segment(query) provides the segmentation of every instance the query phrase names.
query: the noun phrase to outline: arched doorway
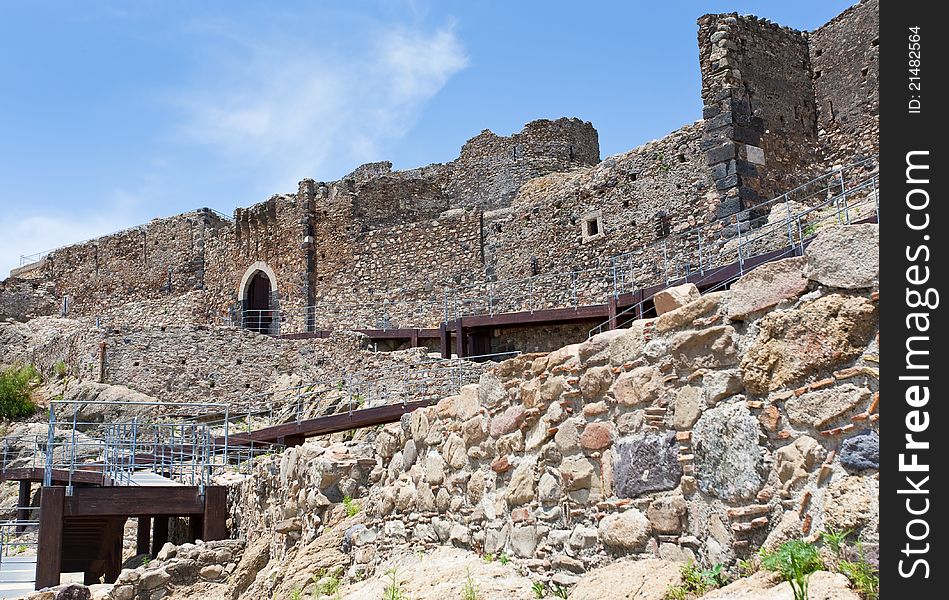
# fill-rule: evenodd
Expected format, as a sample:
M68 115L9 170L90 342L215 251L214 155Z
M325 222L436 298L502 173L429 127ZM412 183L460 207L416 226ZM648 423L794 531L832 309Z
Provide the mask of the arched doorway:
M240 293L242 313L242 327L260 333L272 333L277 307L273 305L276 292L276 280L272 270L263 261L257 261L245 273L241 282Z
M262 333L269 332L272 319L270 302L271 298L271 282L265 273L258 271L251 279L248 285L247 296L245 306L245 328Z

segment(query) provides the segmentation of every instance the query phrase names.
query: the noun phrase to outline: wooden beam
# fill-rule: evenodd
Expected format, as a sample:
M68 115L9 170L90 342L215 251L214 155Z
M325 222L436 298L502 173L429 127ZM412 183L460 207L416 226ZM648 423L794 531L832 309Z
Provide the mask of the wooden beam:
M31 503L32 497L31 491L32 485L31 481L27 480L20 480L19 485L17 505L16 515L16 519L20 521L25 521L30 519L30 511L29 507ZM21 533L25 531L26 525L19 525L15 528L17 533Z
M181 516L204 513L203 499L199 496L197 487L188 486L148 487L124 487L75 488L72 495L66 500L65 513L66 517L93 516L137 516L142 514L176 516Z
M456 321L455 330L456 354L459 359L468 355L467 348L468 339L466 327L462 318L458 318Z
M442 323L439 329L439 334L441 358L446 359L451 357L451 347L450 349L451 338L446 323Z
M202 538L204 527L204 519L203 515L191 515L188 519L188 541L193 543Z
M169 516L154 516L154 522L151 557L155 557L159 553L161 549L169 540Z
M70 478L70 471L62 469L52 469L52 483L65 485L71 482L75 484L79 483L97 485L105 485L107 480L104 474L100 471L90 469L74 470ZM21 481L44 482L44 468L20 467L17 468L10 468L0 471L0 481Z
M116 523L108 533L108 538L107 543L111 546L110 551L105 559L104 579L105 583L115 583L122 569L122 563L124 532L124 526L127 519L123 516L112 520Z
M608 315L608 308L606 304L553 309L541 309L530 312L504 313L492 315L476 315L464 317L464 323L467 328L496 327L527 325L568 323L598 319L605 320Z
M227 523L228 512L227 507L227 488L223 486L207 486L205 490L205 509L203 523L202 540L207 541L222 540L228 538Z
M617 299L615 295L610 295L608 302L608 329L612 330L617 328Z
M231 445L248 445L252 442L262 442L275 443L280 437L295 436L311 437L319 435L323 435L398 421L402 415L422 407L431 405L430 400L391 404L321 417L273 426L250 432L231 435L228 440ZM223 445L223 437L215 441Z
M35 576L35 590L60 584L60 579L62 555L62 540L65 498L65 487L49 486L42 489L39 526L37 557Z
M148 554L150 549L151 527L151 518L146 516L139 516L137 520L138 521L136 547L136 555Z
M417 348L419 345L419 329L413 329L410 340L410 346L413 348Z

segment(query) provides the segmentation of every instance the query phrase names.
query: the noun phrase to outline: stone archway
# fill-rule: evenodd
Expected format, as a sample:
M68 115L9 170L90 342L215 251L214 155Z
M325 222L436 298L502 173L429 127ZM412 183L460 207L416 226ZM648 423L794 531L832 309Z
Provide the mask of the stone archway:
M256 261L245 272L240 284L241 324L243 328L263 333L270 333L275 319L276 306L274 300L277 296L277 280L273 271L264 261Z

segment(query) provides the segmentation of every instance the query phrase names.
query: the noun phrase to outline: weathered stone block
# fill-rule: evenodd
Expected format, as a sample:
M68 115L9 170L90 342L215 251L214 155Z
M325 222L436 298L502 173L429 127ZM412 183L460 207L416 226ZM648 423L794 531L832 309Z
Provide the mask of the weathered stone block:
M729 502L753 499L764 481L763 464L763 450L758 443L760 427L758 421L742 402L733 402L707 410L695 424L692 434L692 445L695 458L696 474L699 487L703 492L711 494Z
M861 470L866 469L878 469L880 465L879 446L879 435L870 429L860 434L845 440L841 446L840 461L842 465L851 469Z
M772 307L782 301L799 296L807 289L807 280L803 275L804 257L794 257L764 264L753 269L733 284L728 294L726 305L728 317L733 320L742 320L749 315Z
M850 289L870 288L879 285L879 226L875 224L858 224L854 225L839 225L822 228L805 251L804 275L809 279L830 287Z
M634 498L645 493L672 489L676 487L682 475L682 468L678 460L678 447L673 433L647 433L619 440L613 445L613 467L615 494L621 498Z
M679 286L671 287L656 293L653 298L657 314L661 316L663 314L681 307L700 298L701 295L694 283L688 283Z

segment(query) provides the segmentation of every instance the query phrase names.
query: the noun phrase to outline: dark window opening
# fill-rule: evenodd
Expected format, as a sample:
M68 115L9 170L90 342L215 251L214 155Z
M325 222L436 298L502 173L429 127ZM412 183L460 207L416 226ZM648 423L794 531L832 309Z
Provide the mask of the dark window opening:
M596 219L588 221L588 235L591 236L595 235L599 233L599 225Z
M629 208L630 204L630 201L628 200L624 200L622 203L623 207L625 208Z
M669 236L671 232L671 217L664 211L660 211L656 216L656 236L661 239Z
M688 160L687 159L684 153L681 153L678 155L678 159L680 163L684 163Z
M866 78L867 77L869 69L870 68L866 67L861 70L861 73L864 78Z
M871 41L871 45L872 47L876 47L879 46L879 38L877 38Z
M630 177L631 177L630 181L635 182L637 179L637 175L636 173L632 173Z
M815 53L815 57L819 57L822 56L823 52L823 49L817 49Z

